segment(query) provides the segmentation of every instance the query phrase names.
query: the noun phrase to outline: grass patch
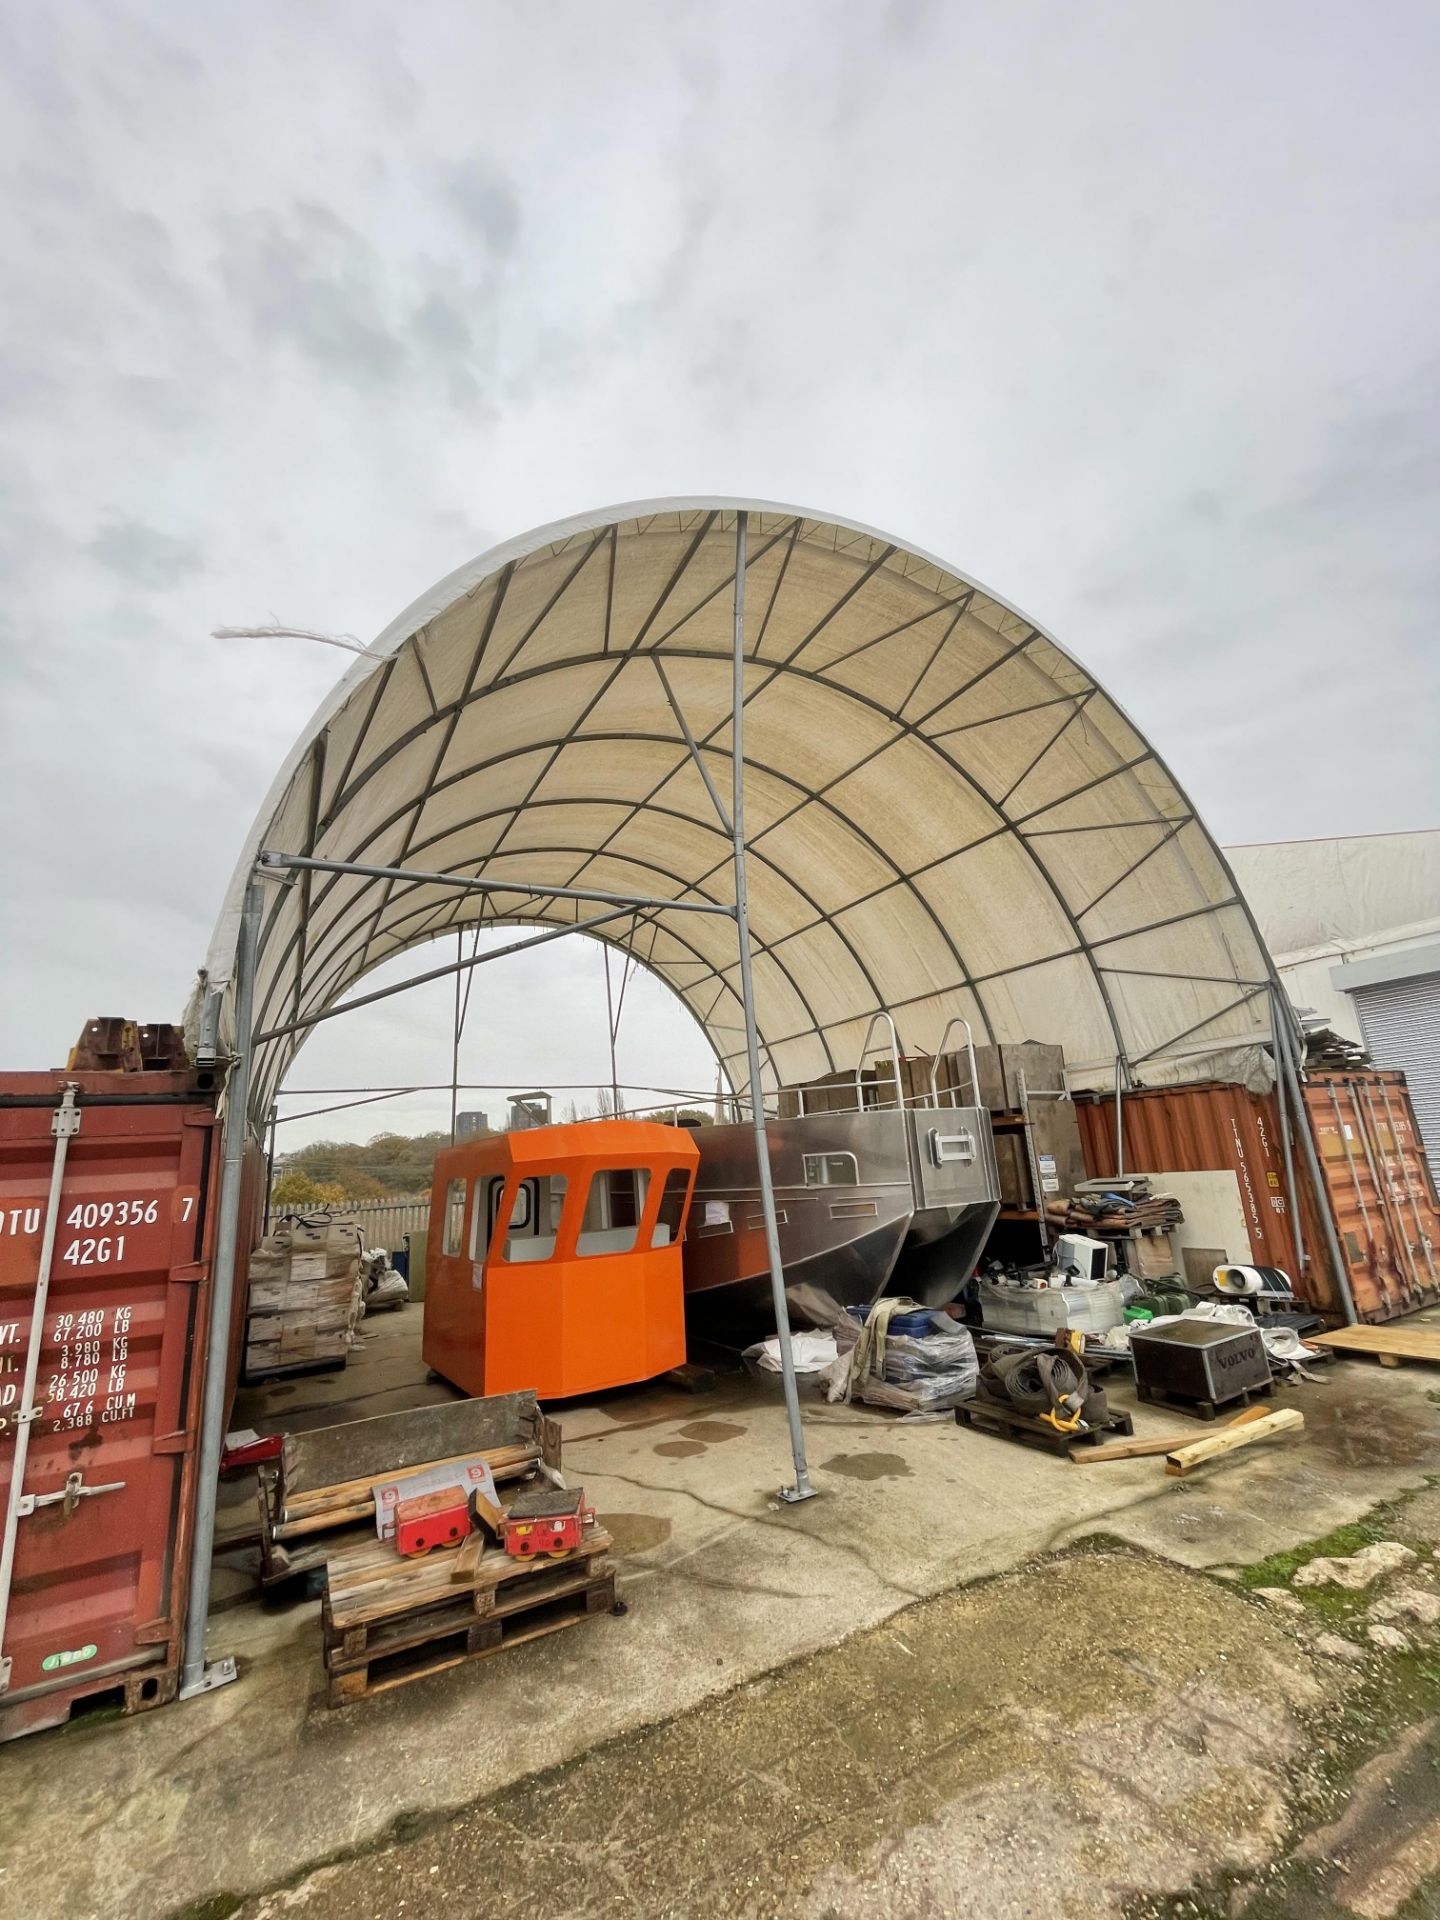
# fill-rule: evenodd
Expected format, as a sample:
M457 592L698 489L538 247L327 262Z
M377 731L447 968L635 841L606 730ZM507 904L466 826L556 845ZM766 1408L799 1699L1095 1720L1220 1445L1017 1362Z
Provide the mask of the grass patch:
M1394 1537L1380 1515L1338 1527L1324 1537L1272 1555L1243 1569L1239 1577L1239 1584L1246 1588L1266 1586L1289 1587L1295 1572L1312 1560L1320 1557L1341 1558L1350 1557L1366 1547Z

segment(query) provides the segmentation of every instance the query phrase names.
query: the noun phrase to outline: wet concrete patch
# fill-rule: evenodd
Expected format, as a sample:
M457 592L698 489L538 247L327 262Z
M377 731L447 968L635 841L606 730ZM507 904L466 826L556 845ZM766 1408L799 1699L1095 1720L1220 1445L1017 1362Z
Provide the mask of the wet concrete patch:
M1309 1423L1306 1440L1340 1466L1358 1468L1417 1464L1429 1458L1440 1435L1440 1409L1415 1409L1398 1407L1393 1399L1351 1390L1336 1398L1333 1419Z
M655 1455L666 1458L687 1458L702 1454L707 1450L703 1442L681 1440L656 1444L652 1450Z
M747 1431L744 1427L734 1423L715 1419L703 1419L688 1424L678 1430L682 1438L712 1444L743 1437Z
M864 1482L872 1482L885 1479L908 1477L913 1472L910 1463L903 1455L885 1452L858 1452L846 1455L838 1455L820 1464L821 1470Z
M671 1536L672 1526L670 1521L651 1514L630 1512L618 1512L607 1507L604 1516L604 1525L613 1542L613 1551L620 1555L641 1553L664 1543Z

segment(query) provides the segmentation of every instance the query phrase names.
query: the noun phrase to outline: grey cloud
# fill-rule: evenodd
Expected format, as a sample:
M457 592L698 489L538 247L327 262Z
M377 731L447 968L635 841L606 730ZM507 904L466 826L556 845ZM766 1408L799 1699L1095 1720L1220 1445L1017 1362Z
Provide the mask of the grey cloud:
M509 179L482 158L472 157L448 171L445 184L448 201L467 229L480 238L496 260L505 260L514 252L520 232L521 212L518 197Z
M164 590L203 570L204 563L201 543L180 538L133 519L116 519L100 530L89 543L89 552L105 568L134 585L157 590Z
M393 382L403 366L404 350L385 317L382 263L367 242L333 212L312 203L295 202L284 215L256 214L225 222L218 270L225 289L246 313L259 342L288 344L317 370L362 387Z

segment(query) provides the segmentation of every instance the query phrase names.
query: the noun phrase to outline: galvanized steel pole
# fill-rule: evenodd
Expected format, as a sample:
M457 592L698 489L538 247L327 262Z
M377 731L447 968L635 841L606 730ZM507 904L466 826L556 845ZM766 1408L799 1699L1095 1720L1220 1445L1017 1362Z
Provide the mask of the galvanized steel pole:
M253 876L246 889L235 970L234 1055L226 1090L224 1154L210 1292L209 1332L196 1473L196 1502L180 1698L188 1698L227 1683L236 1677L234 1659L227 1657L207 1666L205 1654L219 1470L223 1445L231 1311L239 1252L240 1205L254 1041L252 1037L254 989L262 910L262 892Z
M748 516L743 510L736 516L736 561L734 601L732 729L732 801L731 812L736 924L752 1120L754 1128L766 1243L795 1478L793 1484L779 1488L781 1499L794 1503L816 1495L808 1474L779 1239L764 1105L761 1091L758 1033L755 1017L747 898L744 820L744 606Z
M1287 1197L1299 1268L1296 1279L1302 1278L1309 1259L1304 1240L1294 1168L1292 1141L1292 1126L1286 1076L1278 1063L1278 1042L1276 1042L1277 1060L1276 1090ZM1280 1020L1279 990L1272 984L1270 988L1272 1040Z
M1356 1325L1358 1317L1334 1222L1328 1190L1320 1164L1299 1075L1293 1028L1285 995L1282 990L1276 993L1275 1004L1277 1017L1272 1020L1272 1034L1286 1074L1295 1123L1340 1296L1345 1320L1348 1325Z

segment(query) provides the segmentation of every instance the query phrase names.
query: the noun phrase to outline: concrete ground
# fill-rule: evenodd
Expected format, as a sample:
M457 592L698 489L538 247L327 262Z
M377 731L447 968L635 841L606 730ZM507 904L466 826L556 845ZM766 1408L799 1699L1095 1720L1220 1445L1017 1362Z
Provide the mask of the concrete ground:
M257 1601L240 1570L218 1582L211 1650L237 1654L243 1675L232 1688L133 1720L78 1724L4 1749L0 1916L127 1916L245 1911L386 1914L426 1907L438 1884L451 1912L1023 1913L1025 1878L1006 1907L993 1868L1033 1877L1047 1832L1085 1911L1118 1912L1115 1899L1255 1866L1285 1826L1283 1771L1306 1744L1301 1722L1340 1682L1257 1603L1187 1570L1230 1571L1324 1534L1440 1473L1440 1417L1428 1368L1383 1372L1367 1361L1335 1363L1318 1384L1284 1391L1308 1427L1175 1481L1157 1458L1084 1467L952 1425L908 1425L865 1407L807 1407L810 1462L823 1498L792 1509L774 1498L789 1461L779 1391L732 1375L702 1398L655 1385L561 1411L566 1462L615 1536L626 1611L333 1712L324 1704L316 1602L290 1596ZM345 1373L296 1381L236 1407L235 1424L306 1427L444 1396L418 1362L419 1311L375 1320ZM496 1864L529 1838L543 1844L532 1903ZM1098 1534L1139 1552L1080 1553L973 1587ZM1196 1424L1142 1409L1138 1432L1205 1431ZM954 1876L987 1890L988 1905L963 1906ZM674 1855L669 1891L646 1877Z

